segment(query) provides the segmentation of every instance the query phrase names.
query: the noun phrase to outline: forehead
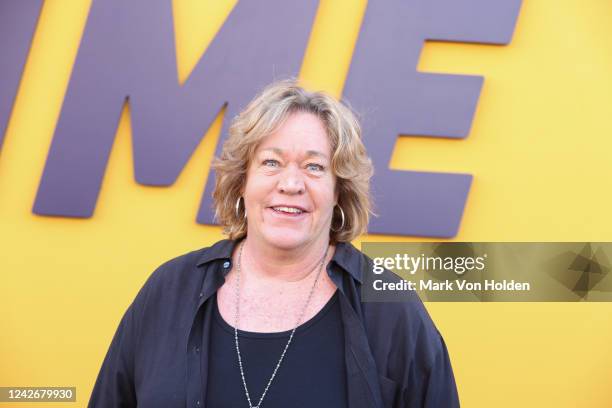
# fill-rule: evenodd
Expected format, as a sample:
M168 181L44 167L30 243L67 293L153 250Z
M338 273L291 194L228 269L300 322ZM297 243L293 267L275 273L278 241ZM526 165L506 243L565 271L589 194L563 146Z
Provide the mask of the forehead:
M326 130L325 126L321 119L312 113L304 112L296 112L289 115L285 121L272 133L264 138L258 147L256 151L268 150L272 149L276 151L280 150L284 152L305 153L319 152L330 158L331 150L331 145Z

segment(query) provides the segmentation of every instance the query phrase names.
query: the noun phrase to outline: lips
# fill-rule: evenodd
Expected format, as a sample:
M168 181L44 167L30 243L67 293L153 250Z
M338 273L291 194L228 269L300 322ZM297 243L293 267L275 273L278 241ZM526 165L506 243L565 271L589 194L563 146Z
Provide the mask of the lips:
M276 213L284 215L288 215L293 216L301 215L308 212L303 208L298 206L290 205L275 205L268 208L270 209Z

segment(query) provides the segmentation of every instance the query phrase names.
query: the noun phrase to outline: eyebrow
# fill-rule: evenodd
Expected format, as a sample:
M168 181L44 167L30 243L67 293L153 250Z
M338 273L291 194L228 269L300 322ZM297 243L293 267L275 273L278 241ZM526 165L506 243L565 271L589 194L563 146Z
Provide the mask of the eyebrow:
M314 150L307 150L305 154L309 157L313 156L322 158L327 159L327 155L321 152ZM284 152L282 149L275 147L272 147L268 148L262 149L262 151L272 151L277 154L281 156L283 156Z

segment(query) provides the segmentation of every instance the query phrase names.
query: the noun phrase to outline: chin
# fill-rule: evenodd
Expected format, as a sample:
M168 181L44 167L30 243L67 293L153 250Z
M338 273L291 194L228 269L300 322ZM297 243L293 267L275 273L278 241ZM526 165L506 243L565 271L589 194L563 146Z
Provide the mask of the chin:
M293 230L294 231L282 229L284 230L280 230L275 231L271 231L267 233L264 233L262 238L266 241L271 245L280 249L292 249L297 248L312 241L312 237L308 237L307 234Z

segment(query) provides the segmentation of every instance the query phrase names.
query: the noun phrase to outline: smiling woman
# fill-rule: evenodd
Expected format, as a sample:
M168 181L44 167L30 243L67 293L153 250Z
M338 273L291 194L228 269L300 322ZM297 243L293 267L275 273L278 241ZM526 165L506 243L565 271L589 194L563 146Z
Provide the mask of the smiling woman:
M154 272L123 317L104 362L90 400L91 407L132 406L161 407L326 407L457 407L459 403L446 345L414 292L405 303L362 303L360 289L364 273L372 270L373 262L349 243L366 230L371 210L369 187L373 167L362 142L359 124L349 107L321 92L308 92L291 79L271 84L246 107L233 121L220 157L212 163L216 171L215 214L229 239L173 259ZM378 277L386 282L395 280L387 270Z
M323 125L318 117L308 112L299 112L291 114L277 130L264 139L257 149L248 169L243 195L245 210L250 216L249 234L278 246L289 248L298 246L315 245L320 246L320 242L328 240L333 211L337 201L337 195L335 191L335 175L329 170L330 144Z

